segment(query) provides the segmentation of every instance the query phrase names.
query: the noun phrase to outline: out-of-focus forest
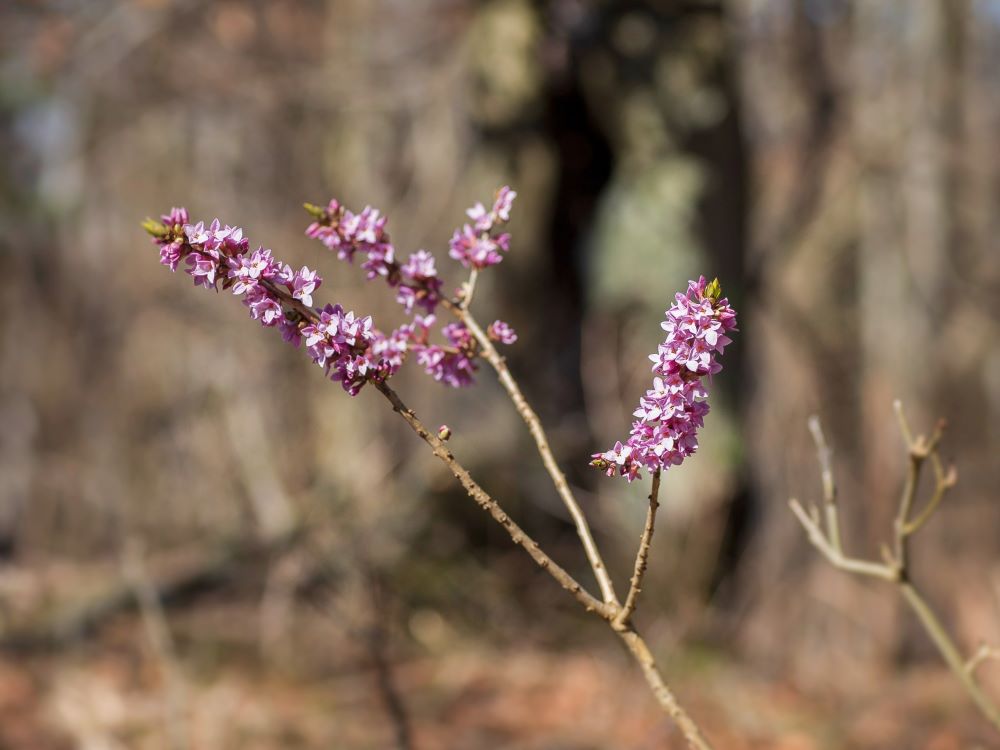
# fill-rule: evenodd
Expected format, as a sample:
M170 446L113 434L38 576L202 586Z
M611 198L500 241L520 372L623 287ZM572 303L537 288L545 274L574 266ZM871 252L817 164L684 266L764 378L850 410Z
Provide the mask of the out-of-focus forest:
M635 403L647 386L664 311L689 278L717 276L740 315L740 331L712 385L712 404L698 455L667 475L640 621L672 685L720 748L949 750L1000 745L891 587L847 576L822 562L787 510L788 497L820 498L819 472L805 420L819 413L835 452L845 541L854 554L875 560L889 535L907 463L891 404L901 398L916 428L947 418L944 454L958 467L959 484L913 546L913 572L965 650L1000 641L1000 245L1000 4L994 0L606 0L50 0L0 2L0 347L0 748L291 748L634 749L683 747L623 650L485 516L371 388L352 400L225 295L206 294L161 267L140 220L185 204L195 217L234 223L295 266L319 267L326 281L317 295L398 325L401 313L389 294L304 236L303 200L382 208L397 248L434 250L450 290L465 278L445 249L466 208L506 183L517 189L510 254L478 282L480 319L505 318L520 332L507 362L550 431L555 452L592 521L615 580L627 581L645 509L646 484L607 479L586 463L627 433ZM453 450L514 517L572 572L592 583L571 527L523 425L487 367L474 388L453 392L416 371L400 373L393 385L429 424L451 426ZM978 674L1000 696L1000 664Z

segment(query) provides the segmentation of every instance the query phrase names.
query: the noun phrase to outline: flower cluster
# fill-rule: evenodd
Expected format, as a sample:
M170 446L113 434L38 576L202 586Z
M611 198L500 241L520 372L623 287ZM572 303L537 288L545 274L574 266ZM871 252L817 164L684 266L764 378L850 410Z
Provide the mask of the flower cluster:
M333 198L325 209L307 203L306 208L315 219L306 229L306 235L318 240L330 249L336 251L339 259L351 262L357 254L365 256L361 266L369 280L383 278L396 292L396 300L411 314L415 307L420 307L429 315L433 314L441 301L442 282L437 273L434 257L424 249L412 254L405 263L400 263L385 227L387 221L376 208L368 207L356 215Z
M497 319L487 328L487 334L490 339L494 340L506 345L510 345L516 342L518 337L514 329L504 321Z
M477 368L478 345L468 328L460 323L449 323L440 330L450 345L446 346L429 343L429 331L436 321L434 316L416 316L410 330L410 349L415 353L418 363L437 381L452 387L465 387L474 383L474 374Z
M324 207L306 204L306 209L315 219L306 229L306 235L318 240L344 260L351 262L357 256L363 256L362 266L369 280L382 278L395 292L396 300L413 319L376 343L372 348L398 368L409 351L414 352L418 362L435 380L453 387L463 387L473 384L479 345L465 325L451 324L440 329L448 345L431 344L428 331L436 322L436 311L443 301L443 283L438 274L435 257L425 249L412 253L404 263L399 260L386 228L386 220L376 208L368 207L356 215L334 198ZM465 266L479 269L499 262L502 258L497 251L509 248L509 235L494 236L494 229L509 220L515 192L505 185L497 191L492 208L488 211L480 202L466 212L472 221L457 232L452 242L451 256L462 261ZM490 338L511 345L518 339L513 329L501 320L490 326ZM459 236L471 237L466 244Z
M653 362L654 384L640 400L630 436L626 443L617 442L612 449L592 456L592 465L606 471L608 476L621 475L631 483L643 467L654 473L677 465L698 449L697 432L709 410L703 378L719 372L721 367L716 358L732 340L725 334L736 330L736 315L726 299L722 297L718 280L709 283L702 277L689 283L686 293L678 293L661 326L667 333L666 339L650 357Z
M356 214L332 199L326 208L305 204L313 219L305 233L338 253L338 258L351 262L359 255L368 280L384 279L411 320L387 335L374 328L370 317L359 318L337 305L313 309L313 295L323 282L318 273L304 266L297 271L275 259L270 250L260 247L252 251L242 229L215 222L191 224L186 209L180 208L143 224L160 250L160 262L175 272L182 262L198 287L230 289L241 298L253 318L265 326L278 328L284 339L297 347L304 341L309 356L353 396L370 380L381 380L396 373L411 350L419 363L435 380L456 388L473 384L480 345L464 323L453 323L440 329L447 344L431 344L429 332L436 320L436 311L442 303L457 312L460 302L445 300L434 256L423 249L409 255L405 262L399 260L386 227L387 219L371 206ZM506 186L499 189L489 211L480 203L467 211L470 221L453 238L451 255L475 270L498 263L509 245L509 237L494 230L509 220L515 192ZM487 329L490 339L512 345L518 337L510 326L498 319Z
M492 208L488 211L482 203L478 203L466 212L472 223L465 223L462 228L456 230L450 242L449 256L461 262L464 267L478 270L500 263L503 258L499 251L506 252L509 248L510 235L506 233L496 234L496 228L509 221L511 208L517 193L505 185L497 191Z
M297 271L273 258L270 250L260 247L252 252L241 228L222 224L216 219L207 228L203 222L191 225L186 209L174 208L159 221L148 220L143 224L160 250L160 262L175 272L183 259L197 287L231 289L249 309L251 317L266 327L277 327L285 340L298 347L303 339L310 357L353 396L370 380L383 379L394 373L403 361L395 352L397 331L387 337L374 328L370 317L359 318L339 306L327 306L319 312L312 309L312 295L323 281L318 273L303 266Z

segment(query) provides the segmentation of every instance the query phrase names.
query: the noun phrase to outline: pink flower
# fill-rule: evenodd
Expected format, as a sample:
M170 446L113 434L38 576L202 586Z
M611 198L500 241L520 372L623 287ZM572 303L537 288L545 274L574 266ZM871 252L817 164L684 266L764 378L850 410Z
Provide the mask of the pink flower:
M309 356L352 395L356 395L368 381L388 377L398 369L406 350L406 334L397 331L386 339L375 329L370 317L358 317L339 306L327 306L320 311L307 314L292 301L297 300L307 308L312 308L312 295L323 281L317 273L304 266L297 272L273 258L270 249L259 248L251 253L242 229L214 221L207 229L203 223L190 224L185 209L174 209L158 222L148 220L144 225L160 249L161 262L174 270L181 259L185 259L196 286L231 288L249 309L251 317L266 327L277 327L284 340L298 347L304 338ZM369 211L355 222L355 231L367 240L377 237L382 224L376 212Z
M462 228L456 230L449 245L450 249L449 254L452 258L459 261L467 268L481 269L500 263L503 259L498 250L507 250L506 243L501 243L487 232L477 232L470 224L465 224Z
M312 306L312 293L322 284L322 279L316 271L312 271L304 265L299 271L294 274L291 283L291 293L293 298L301 300L307 306Z
M243 299L244 303L249 307L252 318L260 321L262 325L269 327L276 325L283 319L283 311L280 303L268 290L261 286L254 286L248 289Z
M510 221L510 214L513 202L518 194L508 186L503 186L497 191L492 211L495 221L504 223Z
M438 278L433 256L424 249L413 254L404 265L398 262L386 228L386 220L377 209L366 207L360 214L354 214L334 199L324 209L307 204L308 209L317 219L306 228L307 236L320 240L329 248L337 250L339 259L350 261L359 253L365 258L361 265L368 280L382 278L391 287L397 287L396 299L411 315L416 305L432 314L441 300L442 281Z
M629 440L623 445L619 441L611 451L593 454L591 464L606 471L608 476L621 475L630 482L639 476L640 469L645 468L652 472L665 470L680 463L697 450L697 430L702 427L709 408L703 377L710 377L722 369L716 358L731 341L726 332L736 331L736 315L725 298L721 298L721 289L717 280L708 285L703 277L689 283L686 293L678 293L662 326L668 337L649 358L653 361L654 384L639 401Z
M467 268L481 269L500 263L503 258L499 251L506 252L509 248L509 235L493 232L497 227L509 221L511 208L516 193L507 186L503 186L497 191L494 203L489 212L482 203L477 203L465 212L473 223L464 225L455 231L450 243L449 256L459 261Z
M518 337L515 331L510 325L503 321L498 319L493 322L487 329L487 335L492 339L506 345L510 345L516 342Z

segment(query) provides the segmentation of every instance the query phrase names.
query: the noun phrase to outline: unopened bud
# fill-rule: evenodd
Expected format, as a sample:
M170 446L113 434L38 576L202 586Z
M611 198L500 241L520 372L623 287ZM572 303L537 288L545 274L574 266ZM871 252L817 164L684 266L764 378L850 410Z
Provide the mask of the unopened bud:
M439 439L446 442L450 439L452 432L449 426L445 425L441 425L438 430L437 435Z
M141 223L143 229L152 236L157 237L164 237L168 232L168 228L162 223L151 218L148 218Z
M303 204L304 209L312 216L317 219L322 219L326 212L325 208L307 202Z
M705 289L705 296L714 302L719 300L722 295L721 285L718 278L714 278L713 281L708 284Z

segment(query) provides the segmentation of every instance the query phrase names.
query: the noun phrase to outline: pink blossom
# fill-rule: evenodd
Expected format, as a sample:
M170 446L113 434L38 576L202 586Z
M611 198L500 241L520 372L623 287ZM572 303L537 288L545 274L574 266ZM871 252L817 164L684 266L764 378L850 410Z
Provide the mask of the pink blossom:
M365 257L361 265L368 280L381 278L391 287L397 288L396 299L410 315L417 305L432 314L440 302L442 282L437 275L433 256L425 250L412 254L406 264L400 264L386 229L386 220L377 209L366 207L359 215L350 211L333 198L325 209L309 205L306 206L317 219L306 228L306 235L319 240L329 248L337 251L339 259L350 261L359 253Z
M494 221L501 222L506 222L510 220L510 214L513 202L518 194L508 186L502 186L496 193L495 200L492 211L493 216L495 217Z
M620 441L609 451L593 454L591 463L611 476L618 474L630 482L639 476L640 469L645 468L652 472L665 470L680 463L698 449L697 430L701 428L709 408L703 377L710 377L722 369L716 358L732 340L725 334L736 330L736 315L725 298L721 298L721 290L717 280L710 284L702 277L690 283L686 292L677 294L662 326L667 333L666 339L650 357L653 362L653 385L639 401L629 440L623 445Z
M503 258L499 251L507 249L506 243L502 244L487 232L477 231L469 224L465 224L462 228L456 230L450 243L449 256L459 261L467 268L481 269L500 263Z
M297 272L273 258L271 251L261 247L251 253L242 229L222 224L217 220L207 227L203 223L189 224L185 209L174 209L158 222L148 220L144 225L160 249L161 262L174 270L181 259L185 259L196 285L218 289L219 284L241 297L252 317L266 327L277 327L284 340L298 347L304 338L309 356L352 395L356 395L368 381L387 377L399 369L405 351L406 335L395 330L389 338L381 336L368 316L359 317L339 306L328 305L318 312L311 310L312 295L323 281L317 273L304 266ZM356 224L356 231L368 240L377 236L381 224L376 212L367 212ZM307 315L298 303L310 309Z
M497 191L492 208L488 212L482 203L477 203L465 212L473 224L465 224L455 231L449 245L449 256L461 262L466 268L481 269L500 263L504 257L499 253L509 250L509 233L497 234L494 230L509 220L513 201L517 194L507 186L503 186Z
M510 345L516 342L518 337L514 329L507 323L498 319L493 322L487 329L487 335L492 339L506 345Z
M299 271L295 273L291 281L291 293L293 298L301 300L306 306L312 306L312 293L322 284L322 279L316 271L312 271L304 265Z

